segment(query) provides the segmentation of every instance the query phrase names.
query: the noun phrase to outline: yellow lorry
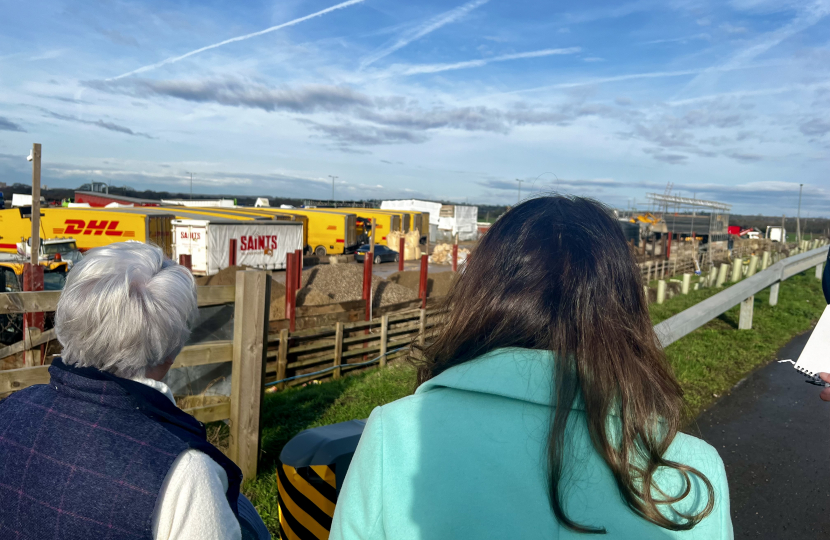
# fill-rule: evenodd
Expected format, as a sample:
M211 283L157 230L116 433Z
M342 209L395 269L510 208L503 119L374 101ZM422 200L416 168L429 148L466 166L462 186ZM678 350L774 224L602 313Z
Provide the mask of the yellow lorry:
M337 208L332 210L343 211L352 213L357 216L356 222L357 226L358 243L363 244L368 243L371 234L370 225L371 219L375 219L376 232L375 235L375 242L386 245L387 243L387 234L394 231L403 232L402 223L402 216L400 212L380 210L370 208Z
M121 241L132 240L154 243L162 248L167 256L172 256L172 232L171 221L176 218L172 213L144 214L123 212L129 209L56 208L41 208L41 238L74 238L78 249L83 251ZM18 207L0 211L0 252L17 253L17 242L26 241L31 237L31 207Z
M260 208L246 208L245 211L252 211L261 212L266 215L281 214L304 216L308 218L307 227L308 234L307 247L307 252L320 256L331 255L337 255L351 252L359 247L357 239L357 218L354 213L342 211L338 209L323 209L258 207Z

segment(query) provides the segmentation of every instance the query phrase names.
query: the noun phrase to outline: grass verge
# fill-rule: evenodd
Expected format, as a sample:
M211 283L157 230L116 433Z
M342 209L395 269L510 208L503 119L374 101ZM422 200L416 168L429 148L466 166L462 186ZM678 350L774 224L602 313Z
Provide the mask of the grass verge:
M730 389L749 372L775 358L776 352L795 336L810 329L825 307L820 281L815 279L811 270L781 283L778 306L772 307L768 305L769 291L763 291L755 297L753 331L738 331L739 307L735 307L666 349L667 357L683 387L690 420ZM273 536L278 539L277 488L275 470L282 447L297 433L308 428L367 417L373 408L410 394L414 390L415 369L404 363L396 363L381 371L376 369L321 384L292 388L278 393L266 395L263 411L263 454L257 479L246 483L244 491L257 508ZM724 289L708 288L673 297L661 305L650 305L652 321L657 324Z

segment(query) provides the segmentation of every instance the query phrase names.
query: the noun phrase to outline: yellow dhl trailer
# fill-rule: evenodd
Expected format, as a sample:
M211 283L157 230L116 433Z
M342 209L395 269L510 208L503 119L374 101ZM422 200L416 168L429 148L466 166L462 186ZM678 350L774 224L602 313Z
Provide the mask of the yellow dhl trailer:
M78 249L82 251L123 241L132 240L148 243L153 243L161 247L168 257L172 256L172 231L171 222L175 217L171 213L152 215L123 212L128 209L53 208L42 208L41 213L41 238L54 238L58 237L75 239ZM31 238L31 206L0 210L0 252L16 252L16 243Z
M354 213L345 212L333 209L300 209L296 208L286 209L267 207L262 207L255 210L271 214L290 214L308 217L307 228L308 233L307 252L320 256L329 255L335 255L352 252L358 247L356 217Z
M368 243L371 235L370 224L371 220L374 219L376 228L375 239L377 243L386 245L388 233L395 231L402 232L402 218L400 213L363 208L338 208L333 210L346 211L356 215L357 230L359 243Z
M199 207L197 208L189 208L189 210L196 210L201 212L212 213L223 216L227 219L265 219L283 221L294 221L301 222L303 226L303 246L308 246L308 216L293 214L283 214L271 212L262 212L260 207L209 208ZM174 207L164 207L172 210Z

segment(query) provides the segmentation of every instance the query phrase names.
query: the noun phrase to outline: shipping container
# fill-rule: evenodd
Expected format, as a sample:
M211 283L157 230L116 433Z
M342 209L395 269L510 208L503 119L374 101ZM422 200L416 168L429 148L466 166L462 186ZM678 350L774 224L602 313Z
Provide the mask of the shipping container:
M79 250L84 251L94 248L128 240L132 240L156 244L162 248L166 256L173 256L171 222L174 218L173 213L139 214L125 212L133 209L108 210L85 208L41 208L41 238L75 238ZM0 211L0 252L17 253L17 242L26 241L31 237L31 206Z
M258 220L238 220L178 219L173 221L173 229L175 241L175 253L177 260L182 255L191 255L191 268L194 275L213 275L232 264L270 270L286 268L286 254L303 248L303 227L301 222L293 221ZM236 240L236 251L231 253L231 240Z

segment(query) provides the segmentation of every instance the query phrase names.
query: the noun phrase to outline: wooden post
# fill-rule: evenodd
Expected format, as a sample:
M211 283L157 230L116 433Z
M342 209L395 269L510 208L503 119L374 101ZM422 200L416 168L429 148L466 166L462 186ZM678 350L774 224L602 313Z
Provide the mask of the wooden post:
M682 280L682 287L681 292L685 295L689 294L690 287L691 283L691 279L692 275L689 273L684 273Z
M333 379L341 379L341 369L343 346L344 323L340 322L336 322L336 328L335 345L334 360L333 364L335 368L333 372Z
M776 306L778 302L778 298L780 286L780 282L776 282L770 287L770 291L769 302L770 306Z
M271 278L267 272L250 270L237 272L234 312L234 328L230 416L230 441L228 455L241 469L245 478L252 479L256 477L261 439L261 427L260 422L266 364L267 331L270 305L270 294Z
M657 304L663 304L665 300L666 290L666 284L665 280L660 279L662 280L658 280L657 293Z
M405 239L402 235L399 241L399 250L398 271L400 272L404 270L405 254Z
M286 378L288 349L289 345L289 329L282 329L280 332L277 367L276 380L281 380ZM276 386L278 391L286 387L285 383L280 383Z
M738 330L752 330L752 324L754 305L754 296L752 296L741 302Z
M386 314L381 317L381 322L380 355L381 355L380 359L379 364L381 368L385 367L387 363L386 352L387 354L388 336L389 316L390 315Z
M31 217L31 224L32 228L31 235L31 264L36 267L38 266L40 239L40 204L41 190L40 186L41 178L41 144L34 143L32 150L32 194Z
M367 321L371 320L372 287L372 275L373 253L370 251L364 254L363 279L363 286L362 297L365 302L365 320Z
M34 351L28 351L30 343L39 336L44 329L44 321L45 317L43 312L34 312L23 314L23 338L27 345L26 347L27 351L24 355L24 363L25 367L31 367L40 364L40 356ZM39 265L33 265L26 262L23 266L23 291L44 291L44 267Z
M421 262L419 286L419 297L422 301L421 310L426 309L428 281L428 255L424 254L421 257Z
M424 348L425 342L425 335L426 313L426 309L421 308L419 318L419 345Z

